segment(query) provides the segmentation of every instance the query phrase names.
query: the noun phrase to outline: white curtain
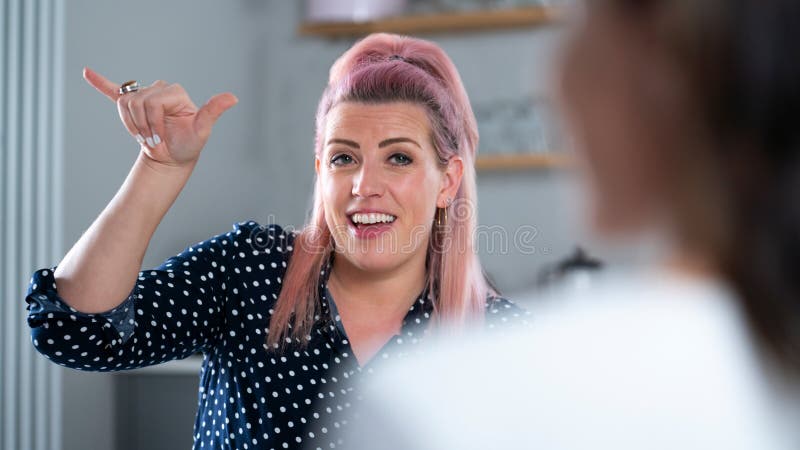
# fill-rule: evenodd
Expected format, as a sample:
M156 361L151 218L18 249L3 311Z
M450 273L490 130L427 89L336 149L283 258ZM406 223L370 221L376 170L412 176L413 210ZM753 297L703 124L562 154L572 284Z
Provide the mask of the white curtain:
M24 297L31 273L37 268L52 264L63 252L61 239L62 219L62 101L64 0L0 0L0 152L0 227L0 368L0 450L58 450L61 442L61 382L58 368L35 353L29 338Z

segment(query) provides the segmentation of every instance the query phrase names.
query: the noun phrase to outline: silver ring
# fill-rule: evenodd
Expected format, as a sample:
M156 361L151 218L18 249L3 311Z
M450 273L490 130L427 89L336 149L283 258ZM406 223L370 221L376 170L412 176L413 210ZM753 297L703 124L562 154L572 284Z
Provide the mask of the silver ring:
M135 80L131 80L122 84L119 89L119 95L123 95L127 93L130 93L138 91L140 87L139 83Z

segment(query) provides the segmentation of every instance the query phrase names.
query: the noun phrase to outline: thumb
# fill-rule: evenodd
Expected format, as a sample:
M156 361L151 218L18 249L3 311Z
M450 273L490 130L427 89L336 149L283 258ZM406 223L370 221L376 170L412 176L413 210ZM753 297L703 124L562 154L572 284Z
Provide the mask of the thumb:
M202 139L206 139L210 136L212 127L221 115L227 110L238 103L238 98L230 93L222 93L214 96L204 105L198 110L195 120L194 127L196 132Z

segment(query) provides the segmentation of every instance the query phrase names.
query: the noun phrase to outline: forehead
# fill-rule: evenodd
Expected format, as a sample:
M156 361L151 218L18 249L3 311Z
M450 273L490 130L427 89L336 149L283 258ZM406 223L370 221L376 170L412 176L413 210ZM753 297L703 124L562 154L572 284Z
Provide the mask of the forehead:
M382 137L398 134L421 136L428 136L431 129L430 124L425 108L418 104L407 102L366 103L356 102L342 102L331 109L327 118L326 135L330 137L337 136L341 134L368 136L373 134Z

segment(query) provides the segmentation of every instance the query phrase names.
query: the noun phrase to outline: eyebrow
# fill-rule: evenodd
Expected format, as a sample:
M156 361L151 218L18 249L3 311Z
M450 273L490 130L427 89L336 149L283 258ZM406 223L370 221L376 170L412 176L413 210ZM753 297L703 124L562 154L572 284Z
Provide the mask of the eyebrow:
M415 145L420 148L422 148L421 145L412 139L404 137L400 137L396 138L392 138L384 140L379 143L379 148L383 148L397 143L411 143ZM331 138L327 143L327 145L336 144L340 144L349 146L360 150L360 145L356 142L351 140L335 138Z
M379 148L383 148L390 145L398 143L411 143L415 145L420 148L422 148L419 143L418 143L412 139L404 137L400 137L396 138L393 138L385 140L379 143Z
M336 144L336 143L345 145L358 149L360 148L359 144L353 141L344 139L333 138L328 141L327 145Z

